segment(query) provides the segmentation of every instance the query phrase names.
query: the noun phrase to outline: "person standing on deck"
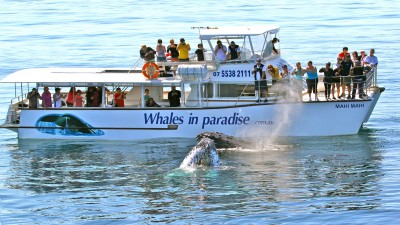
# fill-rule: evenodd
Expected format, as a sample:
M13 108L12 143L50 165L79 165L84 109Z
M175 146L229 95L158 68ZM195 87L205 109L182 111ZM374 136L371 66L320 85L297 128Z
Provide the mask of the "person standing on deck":
M299 62L296 63L296 68L293 70L291 74L293 75L293 85L295 90L297 94L298 101L302 101L303 95L302 97L303 83L303 77L306 71L301 67L301 63Z
M348 51L348 47L343 47L342 50L342 52L338 54L337 58L341 60L344 60L345 58L345 56L349 56L350 58L350 53Z
M44 108L48 108L52 107L52 97L48 87L44 87L44 92L42 94L42 105Z
M340 97L338 98L344 98L345 96L345 88L346 86L348 90L348 94L347 99L351 99L351 95L350 97L351 91L351 84L352 80L350 76L349 78L351 68L353 67L353 63L350 59L350 55L346 55L344 60L340 62L342 70L341 71L341 79L342 93Z
M32 91L27 94L27 98L29 101L29 108L37 108L38 106L38 99L42 99L42 98L38 92L36 88L32 88Z
M164 62L168 61L166 59L166 49L164 45L162 43L162 39L158 39L158 40L156 48L157 62Z
M170 107L179 107L180 105L181 92L178 89L177 91L175 85L173 85L171 86L171 90L168 94L168 98L170 105Z
M372 49L370 51L370 55L366 56L364 60L364 66L366 65L373 66L377 66L378 64L378 58L374 55L375 51L376 50Z
M228 57L226 57L230 60L236 60L240 58L240 53L241 51L238 45L236 45L234 41L231 41L231 42L228 48Z
M325 98L327 101L331 100L330 95L331 93L332 79L334 76L334 72L332 68L331 69L331 64L332 63L328 62L325 67L320 69L319 72L323 72L324 74L323 83L324 81L325 93ZM334 96L334 93L332 93L332 96Z
M199 61L203 61L205 60L204 53L206 50L204 49L202 44L200 44L202 43L198 44L198 48L195 52L197 56L197 60Z
M216 60L219 61L224 61L226 58L227 49L225 45L224 46L220 40L219 41L218 39L217 44L214 49L214 53L216 57Z
M55 108L59 108L62 107L62 98L64 98L67 96L60 93L61 89L62 88L57 87L56 89L55 87L55 93L53 95L54 106Z
M262 96L262 92L264 94L265 98L264 102L268 102L267 97L268 90L266 76L265 70L262 68L264 68L264 64L261 64L261 59L257 59L252 72L254 74L255 84L255 95L257 99L257 102L261 102L260 97Z
M318 96L318 92L317 88L318 82L318 75L316 67L314 67L312 61L309 61L308 63L308 67L305 69L307 74L307 80L306 78L307 86L307 90L309 98L309 101L311 101L311 92L313 92L315 96L315 101L319 101Z
M185 42L185 39L183 38L181 38L179 43L176 49L179 51L179 55L178 60L182 62L188 62L189 60L189 52L191 49L189 44Z
M124 107L124 99L126 98L125 94L120 90L122 89L118 87L116 90L116 93L114 95L115 107Z

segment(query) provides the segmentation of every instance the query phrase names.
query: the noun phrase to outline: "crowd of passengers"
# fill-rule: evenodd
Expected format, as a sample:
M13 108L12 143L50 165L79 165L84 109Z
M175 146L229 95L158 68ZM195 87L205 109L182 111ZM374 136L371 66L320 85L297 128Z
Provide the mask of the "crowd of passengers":
M358 51L353 51L351 56L347 47L343 47L343 51L339 53L337 57L336 68L332 69L330 61L323 67L319 71L310 60L304 69L298 61L293 71L289 72L287 65L283 65L281 70L271 65L265 66L261 63L261 59L257 59L253 71L255 82L255 95L259 97L264 96L267 102L268 90L266 74L269 74L272 78L272 85L281 84L287 87L289 83L296 93L295 99L303 101L303 78L306 78L308 98L312 102L312 92L314 95L314 100L319 102L318 95L318 72L325 74L323 79L325 90L325 97L327 101L336 100L335 90L339 99L355 99L357 91L360 99L365 98L364 86L366 79L365 74L378 64L378 58L374 55L375 50L371 49L368 56L363 49L358 56ZM61 93L61 88L55 87L55 93L52 95L48 87L44 87L44 93L40 94L35 87L27 96L29 100L29 108L37 108L40 100L43 108L68 106L69 107L100 107L102 99L102 87L89 87L86 93L72 87L67 95ZM165 52L171 52L171 61L188 61L189 57L190 45L182 38L179 45L175 45L173 39L171 39L171 45L166 49L162 44L162 40L159 38L156 52L158 61L166 60ZM219 40L215 49L216 58L225 59L235 59L240 56L240 48L231 41L231 46L227 49ZM125 93L118 87L113 95L113 107L124 107ZM172 87L168 97L171 107L175 107L180 106L180 99L181 95L180 91ZM146 89L145 97L145 105L149 107L160 107L153 99L149 97L148 89ZM142 57L146 57L147 53L154 51L143 45L140 53ZM199 44L202 54L205 51ZM198 57L199 60L204 60L204 54L203 57ZM186 46L183 54L182 46ZM82 94L86 95L84 100Z
M256 96L265 97L265 102L268 101L266 97L268 90L266 74L269 74L272 78L272 87L278 83L280 89L284 89L291 88L295 93L295 98L301 102L303 99L303 79L305 78L307 86L308 100L312 102L312 92L314 95L314 100L319 102L318 95L318 72L324 73L323 81L325 89L325 98L327 101L339 99L355 99L357 91L359 99L364 99L366 95L364 88L366 80L366 73L378 65L378 58L374 55L375 50L371 48L369 55L366 55L364 50L361 51L359 56L357 51L353 51L351 56L347 47L343 47L343 51L338 54L334 70L330 62L326 63L325 67L317 70L312 61L308 61L306 69L302 67L300 62L296 62L296 67L289 73L287 65L283 65L281 70L277 67L270 65L266 67L261 63L261 59L256 60L253 71L256 89ZM335 96L335 91L337 95L337 99Z
M186 43L185 38L181 38L178 44L175 43L174 39L170 39L170 43L167 47L162 43L162 39L158 39L157 44L155 50L149 46L143 45L139 51L141 58L148 62L154 62L156 58L158 62L166 62L168 58L172 62L189 62L189 53L191 49L190 43ZM213 51L218 61L229 60L235 60L240 58L241 51L239 46L232 40L227 48L220 40L217 40L217 43ZM205 61L205 56L204 54L206 51L201 43L197 45L197 48L194 53L195 53L197 57L197 61Z
M71 87L67 94L61 94L61 88L57 87L55 89L55 93L51 94L49 87L44 87L43 90L44 90L42 94L39 93L36 88L32 88L32 91L27 94L27 98L29 101L28 107L32 109L38 108L39 104L39 100L41 100L41 106L44 108L59 108L64 106L69 107L98 107L102 105L102 87L89 87L85 93L78 89L77 91L75 87ZM125 107L126 94L118 86L113 94L110 91L106 89L108 95L112 94L113 95L112 106L115 107ZM179 107L180 105L181 92L173 85L172 84L171 90L168 94L168 99L171 107ZM160 107L150 95L149 89L145 89L145 92L143 96L145 105L147 107ZM141 102L141 97L139 100L139 105ZM85 97L82 96L84 93Z
M39 100L41 100L41 106L44 108L48 108L52 107L57 108L65 106L72 107L100 107L102 100L102 87L89 87L85 93L81 91L72 86L67 94L61 94L61 88L57 87L56 86L54 94L50 93L49 87L44 87L41 95L36 88L32 88L31 92L27 93L27 98L29 102L28 108L38 108L39 104ZM121 93L119 88L114 95ZM119 99L123 96L122 95L117 99ZM82 96L85 95L85 97Z

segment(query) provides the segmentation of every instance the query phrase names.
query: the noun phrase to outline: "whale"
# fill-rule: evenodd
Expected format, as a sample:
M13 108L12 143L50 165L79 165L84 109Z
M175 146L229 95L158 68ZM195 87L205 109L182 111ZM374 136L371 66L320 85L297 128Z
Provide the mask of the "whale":
M196 140L199 141L205 138L208 138L214 141L214 143L217 149L226 148L248 148L253 143L231 136L230 136L220 132L203 132L196 136Z
M199 166L216 167L220 165L221 163L217 149L213 140L209 138L205 137L200 140L191 150L184 159L181 164L179 168L183 169L192 168Z

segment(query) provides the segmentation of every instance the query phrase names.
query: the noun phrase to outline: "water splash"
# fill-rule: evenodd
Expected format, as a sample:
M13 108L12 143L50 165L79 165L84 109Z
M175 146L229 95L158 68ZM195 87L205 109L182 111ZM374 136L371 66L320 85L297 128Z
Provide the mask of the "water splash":
M264 149L268 146L274 145L280 138L295 135L293 128L293 124L299 121L303 115L303 105L302 101L298 99L300 95L287 83L276 83L269 89L270 93L274 93L275 97L269 97L269 101L274 103L267 109L268 113L275 116L271 119L274 123L267 126L262 124L254 125L242 130L237 136L253 137L245 139L251 143L250 147L256 149Z

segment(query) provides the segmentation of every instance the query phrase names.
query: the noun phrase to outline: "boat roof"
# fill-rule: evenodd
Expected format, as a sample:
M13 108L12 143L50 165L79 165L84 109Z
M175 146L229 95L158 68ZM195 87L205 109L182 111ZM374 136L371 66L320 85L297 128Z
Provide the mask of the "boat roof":
M178 77L167 77L150 80L144 77L140 70L131 70L128 68L114 68L110 69L104 68L35 68L31 69L26 69L17 71L3 78L0 83L37 83L50 86L74 86L78 85L87 86L96 86L99 84L153 84L159 84L178 83L182 80Z
M279 30L279 26L271 25L265 25L263 26L242 26L220 27L208 27L204 29L199 29L200 40L201 39L212 39L220 37L226 37L233 36L231 37L242 36L255 36L263 34L267 32L271 32L273 34L278 32Z

